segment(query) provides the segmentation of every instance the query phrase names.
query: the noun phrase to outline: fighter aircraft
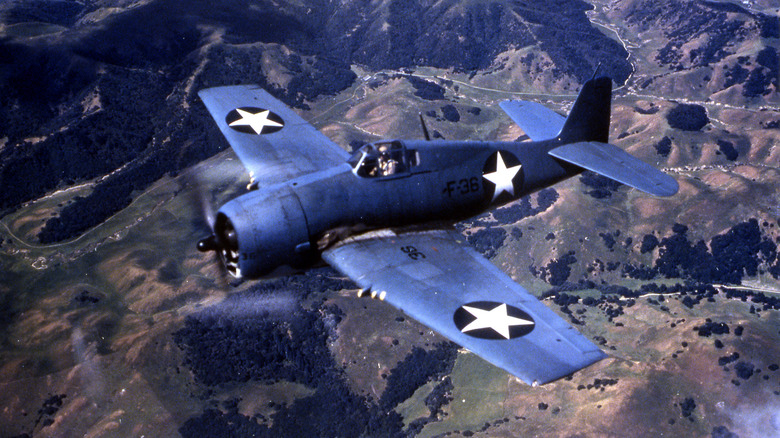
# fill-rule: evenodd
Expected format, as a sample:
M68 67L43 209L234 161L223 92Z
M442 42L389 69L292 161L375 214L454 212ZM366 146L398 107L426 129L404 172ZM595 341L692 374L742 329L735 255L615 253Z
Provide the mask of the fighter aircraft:
M217 251L231 275L240 278L259 278L285 265L301 269L323 260L359 285L360 294L384 300L453 341L533 386L562 378L607 356L596 346L470 246L452 224L504 204L578 174L587 169L656 196L671 196L679 190L676 180L608 143L612 82L609 77L594 78L584 84L567 118L535 102L507 101L499 105L532 140L513 142L431 140L423 121L424 140L385 140L367 144L350 155L277 99L254 85L227 86L200 90L199 96L250 175L249 192L221 206L212 225L213 234L197 243L199 251Z

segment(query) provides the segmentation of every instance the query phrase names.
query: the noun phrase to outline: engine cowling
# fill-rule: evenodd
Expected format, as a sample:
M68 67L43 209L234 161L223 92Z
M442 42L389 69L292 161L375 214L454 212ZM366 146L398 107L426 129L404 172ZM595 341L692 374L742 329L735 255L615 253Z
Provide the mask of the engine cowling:
M290 188L286 186L276 190L253 191L227 203L218 211L214 227L215 235L228 271L238 278L256 278L269 273L279 267L287 265L295 267L303 266L311 261L310 240L306 218L300 202L295 194Z

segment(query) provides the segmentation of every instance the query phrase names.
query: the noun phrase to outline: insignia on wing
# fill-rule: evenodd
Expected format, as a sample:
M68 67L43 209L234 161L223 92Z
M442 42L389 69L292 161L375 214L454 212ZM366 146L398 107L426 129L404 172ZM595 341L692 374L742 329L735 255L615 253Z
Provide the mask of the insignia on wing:
M532 317L525 312L513 306L502 303L487 301L479 301L464 305L457 309L453 317L454 323L461 332L470 336L483 339L512 339L526 335L534 329L535 323Z
M279 131L284 127L284 121L280 116L266 109L251 107L241 107L230 111L227 115L225 120L229 127L239 132L258 135L269 134Z

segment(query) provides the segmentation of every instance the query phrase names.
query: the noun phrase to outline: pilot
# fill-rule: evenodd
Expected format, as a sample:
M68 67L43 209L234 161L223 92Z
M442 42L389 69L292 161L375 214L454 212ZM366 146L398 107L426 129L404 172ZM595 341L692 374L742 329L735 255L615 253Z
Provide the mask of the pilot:
M378 176L378 172L379 166L375 165L377 164L375 163L367 165L368 171L367 173L369 177L373 177Z
M398 162L395 160L385 156L382 160L382 175L386 176L388 175L392 175L396 173L397 169Z

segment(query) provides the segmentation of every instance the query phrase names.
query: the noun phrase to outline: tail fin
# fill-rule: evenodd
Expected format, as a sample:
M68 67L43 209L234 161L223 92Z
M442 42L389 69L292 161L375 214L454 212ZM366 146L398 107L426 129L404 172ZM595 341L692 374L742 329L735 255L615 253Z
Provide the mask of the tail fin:
M608 143L612 84L611 78L605 77L590 79L583 86L574 105L571 110L558 137L565 143L592 141Z

